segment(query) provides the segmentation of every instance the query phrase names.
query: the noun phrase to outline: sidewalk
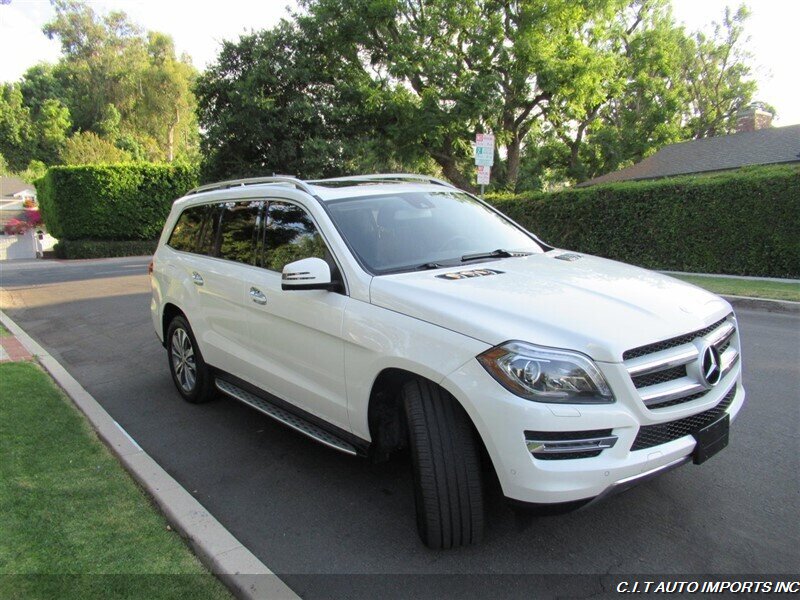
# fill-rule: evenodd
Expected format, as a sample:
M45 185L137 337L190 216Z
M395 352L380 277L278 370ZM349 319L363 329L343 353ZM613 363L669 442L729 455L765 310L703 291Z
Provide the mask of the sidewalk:
M10 333L0 332L0 363L5 362L12 362L30 360L34 358L24 345Z
M771 277L762 277L746 276L722 274L716 274L693 272L671 271L661 270L660 272L669 275L681 275L702 277L717 278L736 279L757 282L771 282L793 284L800 284L800 279L779 278Z

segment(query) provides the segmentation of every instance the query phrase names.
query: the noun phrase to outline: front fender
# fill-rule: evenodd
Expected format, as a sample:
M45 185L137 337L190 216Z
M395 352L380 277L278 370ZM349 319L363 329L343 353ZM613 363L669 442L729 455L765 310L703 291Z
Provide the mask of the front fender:
M343 325L343 336L345 343L345 369L347 385L348 409L351 427L354 434L366 440L371 440L368 421L368 408L372 388L380 373L386 369L401 369L438 383L468 360L490 347L485 343L427 322L364 302L356 301L349 303Z

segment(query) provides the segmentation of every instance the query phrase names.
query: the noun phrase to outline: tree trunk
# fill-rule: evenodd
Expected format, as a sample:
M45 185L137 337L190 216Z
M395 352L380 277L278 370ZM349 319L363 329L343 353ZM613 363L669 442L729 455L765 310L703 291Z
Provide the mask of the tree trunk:
M445 138L439 151L429 151L429 153L441 167L444 175L452 183L457 187L472 193L476 193L477 189L472 184L470 175L465 175L458 169L455 158L452 152L452 142L449 138Z
M179 108L176 108L175 113L175 121L169 126L168 133L167 162L173 162L175 153L175 130L180 121L180 113Z
M453 157L444 155L437 154L433 157L441 167L444 175L449 181L459 188L472 193L477 193L477 188L471 184L471 179L464 175L457 167Z
M516 186L519 174L521 158L520 154L521 150L521 139L518 133L516 133L507 147L506 172L506 178L505 187L512 192L516 191Z

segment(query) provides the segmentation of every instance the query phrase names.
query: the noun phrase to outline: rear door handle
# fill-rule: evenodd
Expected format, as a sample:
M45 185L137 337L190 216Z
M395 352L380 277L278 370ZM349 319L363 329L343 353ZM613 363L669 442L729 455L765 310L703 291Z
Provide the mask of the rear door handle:
M253 302L254 302L260 305L264 305L267 303L267 299L265 295L258 289L254 287L250 287L249 294Z
M192 280L194 284L198 286L202 286L204 283L204 281L202 277L199 273L195 271L191 275Z

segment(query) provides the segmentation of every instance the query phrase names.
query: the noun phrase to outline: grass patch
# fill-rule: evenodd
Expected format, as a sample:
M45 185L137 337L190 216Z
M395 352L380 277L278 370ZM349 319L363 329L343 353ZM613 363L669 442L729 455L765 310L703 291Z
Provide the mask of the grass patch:
M706 289L718 294L743 296L781 300L800 301L800 284L769 281L758 281L721 277L713 277L671 274L671 276Z
M1 324L0 325L0 337L5 337L10 336L10 332Z
M177 533L167 530L167 522L100 441L79 412L34 362L0 363L0 541L0 598L231 598L226 588L202 566Z

